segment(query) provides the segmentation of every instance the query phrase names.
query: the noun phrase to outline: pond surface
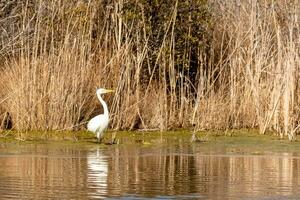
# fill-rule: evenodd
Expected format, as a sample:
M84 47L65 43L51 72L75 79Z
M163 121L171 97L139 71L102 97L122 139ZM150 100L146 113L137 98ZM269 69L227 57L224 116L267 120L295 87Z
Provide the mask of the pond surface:
M244 152L236 146L227 148L226 145L199 143L191 144L187 142L182 143L149 145L134 144L126 145L87 145L55 143L37 144L20 144L4 143L0 144L0 199L142 199L250 199L300 199L300 159L299 154L291 152L262 152L248 151Z

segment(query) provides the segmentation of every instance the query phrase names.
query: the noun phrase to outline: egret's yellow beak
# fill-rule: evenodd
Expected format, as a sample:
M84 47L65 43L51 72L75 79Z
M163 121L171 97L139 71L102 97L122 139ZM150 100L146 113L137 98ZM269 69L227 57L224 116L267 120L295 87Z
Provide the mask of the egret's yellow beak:
M105 92L107 93L111 93L115 91L111 89L110 89L106 89Z

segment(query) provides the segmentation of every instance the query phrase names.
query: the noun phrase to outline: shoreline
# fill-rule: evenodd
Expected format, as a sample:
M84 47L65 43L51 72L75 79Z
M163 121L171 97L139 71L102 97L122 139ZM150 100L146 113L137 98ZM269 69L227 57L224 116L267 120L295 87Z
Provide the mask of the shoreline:
M251 140L256 139L262 142L269 140L272 141L279 141L286 142L289 144L298 143L298 141L291 142L286 138L281 138L270 131L262 136L257 129L243 129L221 130L215 130L199 131L195 132L195 137L192 142L193 131L185 129L178 129L180 130L158 131L145 131L141 130L129 131L117 131L109 130L105 133L104 140L104 144L115 138L122 141L122 143L161 143L176 142L180 141L192 143L218 142L234 140L236 138L241 138ZM3 141L9 142L9 141L32 142L63 142L86 143L97 143L96 140L95 134L87 131L15 131L8 130L4 131L0 131L0 142Z
M107 131L103 142L104 143L98 144L95 135L86 131L70 132L57 132L53 131L45 132L31 132L23 133L23 137L30 134L31 135L24 140L14 138L22 133L13 132L12 131L3 138L3 132L0 132L0 148L11 148L16 149L28 146L46 146L56 148L61 148L65 147L77 149L118 149L122 152L122 149L131 148L153 149L160 148L172 148L175 146L180 147L185 146L191 150L191 152L197 151L202 152L208 152L213 149L218 151L218 153L222 154L224 153L232 155L268 155L271 153L277 153L284 155L284 153L290 153L294 156L300 156L300 142L298 141L290 142L287 138L281 139L277 136L270 133L263 135L258 134L258 130L231 130L226 132L221 130L209 131L201 131L196 133L197 138L198 139L191 143L192 132L188 130L179 130L163 132L117 131ZM113 134L116 134L117 143L113 143ZM32 134L35 133L35 138Z

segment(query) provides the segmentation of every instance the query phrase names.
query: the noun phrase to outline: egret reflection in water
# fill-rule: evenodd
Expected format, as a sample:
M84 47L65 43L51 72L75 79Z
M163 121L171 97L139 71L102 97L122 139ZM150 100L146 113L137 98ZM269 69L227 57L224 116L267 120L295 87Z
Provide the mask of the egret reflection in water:
M103 194L103 195L107 193L107 186L108 168L108 164L107 159L103 154L99 148L95 149L97 150L88 153L87 158L87 165L88 169L87 172L89 187L96 189L91 194L90 193L91 197L99 197L99 195Z

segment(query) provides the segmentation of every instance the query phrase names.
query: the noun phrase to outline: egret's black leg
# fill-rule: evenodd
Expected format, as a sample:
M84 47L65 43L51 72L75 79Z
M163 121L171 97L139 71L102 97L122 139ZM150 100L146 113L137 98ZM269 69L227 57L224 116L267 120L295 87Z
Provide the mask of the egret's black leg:
M103 140L103 137L99 137L101 138L98 138L98 143L100 143L101 144Z

